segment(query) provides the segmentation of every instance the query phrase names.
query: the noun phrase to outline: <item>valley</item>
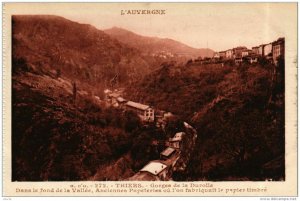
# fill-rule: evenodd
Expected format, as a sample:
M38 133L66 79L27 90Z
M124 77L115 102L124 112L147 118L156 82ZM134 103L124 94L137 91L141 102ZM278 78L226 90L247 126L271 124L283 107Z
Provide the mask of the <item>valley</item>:
M203 181L244 181L285 180L285 121L284 60L273 63L261 56L255 63L246 62L238 63L231 59L213 58L214 51L206 48L193 48L174 40L143 36L116 27L102 31L90 25L77 23L58 16L47 15L13 16L12 67L12 181L99 181L148 180ZM106 92L108 88L112 92L122 89L123 95L116 97L115 102L108 101ZM175 142L183 133L187 136L180 148ZM163 169L149 175L157 163L162 163ZM140 108L131 109L127 106ZM123 103L115 104L117 100Z

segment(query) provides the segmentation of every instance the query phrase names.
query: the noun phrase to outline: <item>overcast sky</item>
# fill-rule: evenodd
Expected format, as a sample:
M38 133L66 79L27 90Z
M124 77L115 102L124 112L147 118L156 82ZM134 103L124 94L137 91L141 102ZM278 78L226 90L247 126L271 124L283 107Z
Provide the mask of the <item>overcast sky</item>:
M250 48L259 44L271 42L280 37L285 37L287 30L296 25L297 3L287 3L283 4L277 3L203 3L187 3L183 4L175 3L153 4L145 3L121 4L123 3L103 4L78 4L53 4L33 7L27 10L23 9L20 14L53 14L62 16L73 21L90 24L100 29L106 29L115 26L123 28L145 36L154 36L174 39L196 48L210 48L216 51L226 50L233 47L242 45ZM130 9L165 9L166 15L121 15L121 10L127 10Z

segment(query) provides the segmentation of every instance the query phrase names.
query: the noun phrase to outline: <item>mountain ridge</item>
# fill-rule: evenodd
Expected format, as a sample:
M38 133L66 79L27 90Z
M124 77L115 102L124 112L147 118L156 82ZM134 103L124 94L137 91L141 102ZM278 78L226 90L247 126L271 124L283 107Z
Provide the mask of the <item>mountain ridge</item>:
M107 34L123 43L136 48L140 50L144 53L150 54L154 54L160 51L165 51L171 53L175 55L184 56L195 58L200 57L198 56L205 57L210 57L213 55L214 51L208 48L195 48L173 39L147 36L144 36L123 28L113 26L112 28L103 30Z
M141 56L139 50L127 46L112 38L104 32L91 25L78 23L59 16L51 15L14 15L12 18L12 34L13 68L13 72L17 72L21 70L22 64L26 71L30 71L39 74L60 74L70 79L84 83L88 83L93 86L108 85L111 80L117 77L119 83L124 83L148 73L154 65L150 62Z

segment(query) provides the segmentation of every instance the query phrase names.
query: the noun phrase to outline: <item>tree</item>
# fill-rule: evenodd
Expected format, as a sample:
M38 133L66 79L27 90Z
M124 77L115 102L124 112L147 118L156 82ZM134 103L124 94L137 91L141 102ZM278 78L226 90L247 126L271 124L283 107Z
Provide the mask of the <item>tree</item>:
M152 155L148 153L151 153L151 138L147 132L141 132L139 136L136 137L134 141L130 151L132 158L135 162L133 169L139 170L147 162L148 162L151 156Z
M131 111L125 111L124 115L123 126L123 127L127 132L131 132L141 127L141 123L140 119L135 112Z
M76 82L74 80L72 87L73 85L73 102L75 103L76 102L77 90Z
M12 68L13 66L12 70L13 74L14 74L20 71L28 71L29 69L27 62L28 61L24 58L23 57L19 58L13 57L12 62Z
M277 65L272 65L271 80L271 85L270 89L271 93L269 97L269 105L272 101L273 103L276 99L276 96L281 94L282 95L284 94L284 90L285 84L284 86L285 80L285 60L283 56L282 55L277 58Z
M59 67L56 71L56 78L62 77L61 76L61 69Z

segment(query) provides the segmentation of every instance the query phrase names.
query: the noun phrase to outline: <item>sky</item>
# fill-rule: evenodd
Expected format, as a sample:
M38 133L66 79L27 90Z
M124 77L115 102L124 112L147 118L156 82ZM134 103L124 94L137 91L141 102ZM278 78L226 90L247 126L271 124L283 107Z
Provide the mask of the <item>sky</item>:
M73 4L68 4L64 3L58 4L53 3L46 5L26 5L29 9L15 9L16 14L50 14L59 15L76 22L90 24L99 29L107 29L115 26L129 30L141 35L148 36L154 36L164 38L170 38L181 42L196 48L210 48L216 51L220 51L232 48L238 46L245 46L249 48L265 43L271 42L279 38L287 35L286 31L291 29L298 24L296 23L297 15L297 3L157 3L102 3L94 4L90 3L84 4L77 3ZM166 15L121 15L121 10L134 10L137 9L160 9L165 10Z

